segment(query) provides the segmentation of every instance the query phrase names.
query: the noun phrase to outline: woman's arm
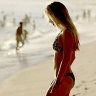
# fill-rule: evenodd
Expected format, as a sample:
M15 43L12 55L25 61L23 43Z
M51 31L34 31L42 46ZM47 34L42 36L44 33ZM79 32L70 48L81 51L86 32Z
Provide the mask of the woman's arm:
M74 41L73 34L70 32L65 32L62 37L63 37L62 41L63 39L63 57L61 63L62 65L59 73L57 77L58 80L61 81L64 75L64 73L66 73L67 68L70 67L71 60L73 52L74 45Z

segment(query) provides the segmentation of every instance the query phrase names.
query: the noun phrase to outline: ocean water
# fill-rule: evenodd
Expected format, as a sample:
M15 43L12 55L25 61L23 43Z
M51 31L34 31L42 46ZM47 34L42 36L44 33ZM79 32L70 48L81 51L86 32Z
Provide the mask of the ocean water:
M41 3L42 2L33 3L33 2L31 3L19 3L15 4L15 3L10 6L12 4L7 4L0 6L0 21L2 21L3 16L6 15L7 15L6 23L5 27L0 27L0 80L1 82L10 76L16 73L16 72L25 68L27 68L35 64L39 63L39 61L43 60L48 57L53 56L54 52L52 48L52 45L56 36L58 33L58 31L50 24L47 21L43 16L44 13L43 13L45 5L45 2ZM96 41L96 31L95 33L96 19L95 6L87 4L85 5L87 6L82 6L85 4L78 4L78 6L74 6L77 4L73 3L71 6L67 1L66 4L68 6L70 14L75 24L79 34L80 39L80 43L81 45L84 44L91 42ZM30 22L26 27L24 27L28 32L28 37L23 48L22 48L18 51L16 51L16 43L15 36L16 30L18 26L19 20L20 22L25 15L26 14L31 17ZM88 11L90 8L91 14L90 18L89 16L88 18L88 13L85 18L82 16L83 10ZM36 27L34 31L32 25L32 23L33 25L33 20L35 20ZM16 25L14 26L12 21L13 19L14 17L16 20Z

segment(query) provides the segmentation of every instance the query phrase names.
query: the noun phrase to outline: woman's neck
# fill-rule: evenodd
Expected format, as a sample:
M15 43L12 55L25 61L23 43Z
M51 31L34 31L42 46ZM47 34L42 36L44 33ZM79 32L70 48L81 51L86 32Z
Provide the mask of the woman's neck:
M66 29L66 27L61 24L58 25L59 30L64 32Z

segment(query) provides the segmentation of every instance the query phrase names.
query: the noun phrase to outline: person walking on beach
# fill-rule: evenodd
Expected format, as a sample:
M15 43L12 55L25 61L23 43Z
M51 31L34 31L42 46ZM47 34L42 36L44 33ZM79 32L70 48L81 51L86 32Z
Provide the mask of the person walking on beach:
M74 24L73 23L73 22L69 14L67 9L63 3L59 2L52 2L51 4L47 5L47 7L45 9L45 16L46 14L49 19L49 22L53 24L55 26L60 29L60 31L55 40L53 44L53 49L55 50L54 61L55 65L54 63L54 69L56 73L56 80L55 78L51 84L51 86L47 92L46 96L69 96L71 90L74 86L75 82L75 78L73 73L71 69L71 66L73 62L75 59L75 51L78 50L79 50L79 40L78 33Z
M16 31L16 50L17 50L21 47L23 47L24 43L23 36L22 38L23 34L23 22L21 22L20 21L19 26ZM22 46L20 46L20 43L22 43Z
M25 28L23 31L24 42L26 39L27 41L28 32Z

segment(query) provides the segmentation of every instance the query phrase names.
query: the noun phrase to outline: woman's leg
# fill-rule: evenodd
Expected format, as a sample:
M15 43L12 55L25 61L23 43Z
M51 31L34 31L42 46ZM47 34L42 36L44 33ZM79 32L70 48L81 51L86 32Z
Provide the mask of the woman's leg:
M74 82L72 78L70 76L66 76L65 78L64 76L63 82L62 80L61 85L58 92L59 92L59 96L69 96L70 91L73 87L74 86Z
M60 84L56 84L53 89L51 94L50 92L52 88L51 86L46 95L47 96L69 96L70 91L73 87L74 86L74 82L72 78L70 76L66 76L66 78L65 76Z
M65 95L68 96L69 96L69 92L68 94Z
M20 41L20 38L17 34L16 36L16 49L18 49Z
M20 35L19 39L19 43L20 41L22 45L20 46L19 47L19 48L23 47L24 43L24 41L22 37Z

